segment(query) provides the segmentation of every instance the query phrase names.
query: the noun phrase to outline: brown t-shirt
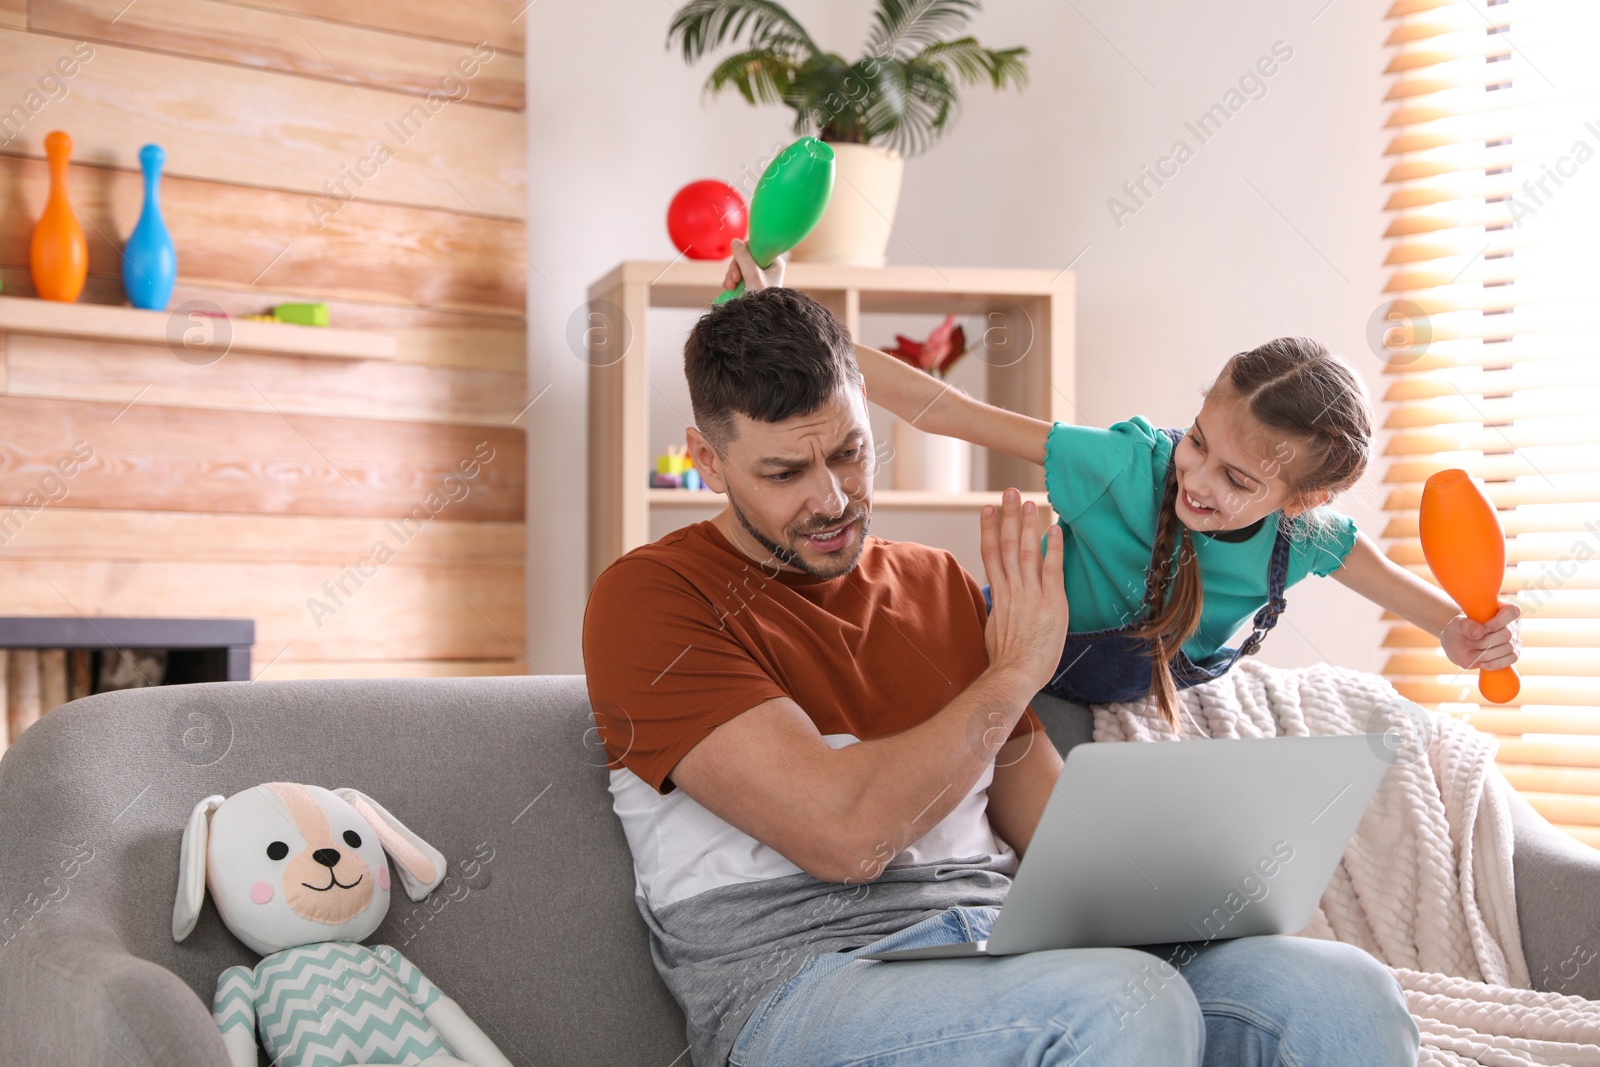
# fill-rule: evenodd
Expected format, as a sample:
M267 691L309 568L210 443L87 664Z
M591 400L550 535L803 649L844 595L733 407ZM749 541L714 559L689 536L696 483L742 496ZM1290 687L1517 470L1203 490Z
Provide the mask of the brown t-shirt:
M584 620L583 651L591 704L613 768L623 765L662 794L674 790L668 776L681 758L719 725L777 696L792 698L824 735L847 734L864 741L899 733L930 718L964 690L989 664L983 636L987 610L979 587L948 551L868 536L856 567L845 575L825 580L751 562L708 520L686 527L628 553L602 572L591 593ZM1029 708L1009 736L1023 736L1043 726Z

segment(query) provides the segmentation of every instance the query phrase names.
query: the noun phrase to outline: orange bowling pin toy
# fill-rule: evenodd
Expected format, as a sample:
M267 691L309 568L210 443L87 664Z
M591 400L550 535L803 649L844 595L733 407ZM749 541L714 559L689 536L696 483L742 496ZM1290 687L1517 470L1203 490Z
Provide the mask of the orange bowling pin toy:
M1506 555L1505 535L1493 506L1464 470L1450 469L1432 475L1425 483L1420 506L1420 538L1426 562L1441 586L1469 618L1481 623L1489 620L1499 609L1499 594L1504 579ZM1494 703L1508 703L1520 693L1520 678L1513 666L1492 670L1480 670L1479 689L1483 696Z
M67 196L68 162L72 146L71 138L63 131L53 131L45 137L50 179L50 189L44 210L33 231L30 249L30 268L35 288L40 298L65 302L76 302L84 286L89 261L85 237Z

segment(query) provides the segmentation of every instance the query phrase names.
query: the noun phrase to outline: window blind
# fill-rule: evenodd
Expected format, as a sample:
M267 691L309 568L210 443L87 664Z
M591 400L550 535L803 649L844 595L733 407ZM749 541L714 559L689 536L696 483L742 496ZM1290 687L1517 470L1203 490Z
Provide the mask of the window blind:
M1375 346L1386 361L1385 532L1390 558L1428 577L1417 535L1422 482L1436 470L1461 466L1482 482L1509 536L1505 594L1523 604L1522 690L1516 705L1490 705L1478 696L1476 671L1461 672L1442 655L1435 637L1389 615L1385 674L1407 699L1457 715L1500 738L1499 763L1509 781L1553 823L1593 846L1600 846L1600 90L1600 4L1590 0L1398 0L1389 10L1387 148L1387 301L1374 321Z

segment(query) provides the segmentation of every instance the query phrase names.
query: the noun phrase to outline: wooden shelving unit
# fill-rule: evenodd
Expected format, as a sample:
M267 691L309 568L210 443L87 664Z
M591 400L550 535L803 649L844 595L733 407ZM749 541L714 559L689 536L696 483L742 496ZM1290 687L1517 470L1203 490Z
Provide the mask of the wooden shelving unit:
M648 541L650 507L721 506L723 496L707 492L650 488L648 328L650 308L707 308L719 291L726 264L716 261L629 261L624 261L589 288L589 566L590 581L619 556ZM1074 409L1074 275L1046 270L895 266L871 268L792 263L784 282L824 303L859 338L863 313L918 313L980 315L997 337L1011 338L1009 353L986 357L985 396L989 402L1052 421L1072 421ZM1042 469L1015 458L992 453L988 458L989 491L950 494L885 489L873 493L874 509L942 510L975 508L998 500L1001 488L1015 485L1043 503ZM968 337L976 349L983 339Z

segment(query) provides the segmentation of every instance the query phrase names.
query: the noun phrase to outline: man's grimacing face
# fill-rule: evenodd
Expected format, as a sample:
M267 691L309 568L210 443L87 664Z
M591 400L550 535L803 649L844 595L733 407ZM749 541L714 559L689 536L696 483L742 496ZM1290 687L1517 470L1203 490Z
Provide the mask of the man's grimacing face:
M745 543L734 542L752 556L765 549L781 566L827 580L848 573L858 562L870 520L874 467L874 445L864 395L858 386L847 385L813 412L770 424L736 413L737 434L719 457L695 428L688 431L688 443L697 467L710 488L726 493Z

